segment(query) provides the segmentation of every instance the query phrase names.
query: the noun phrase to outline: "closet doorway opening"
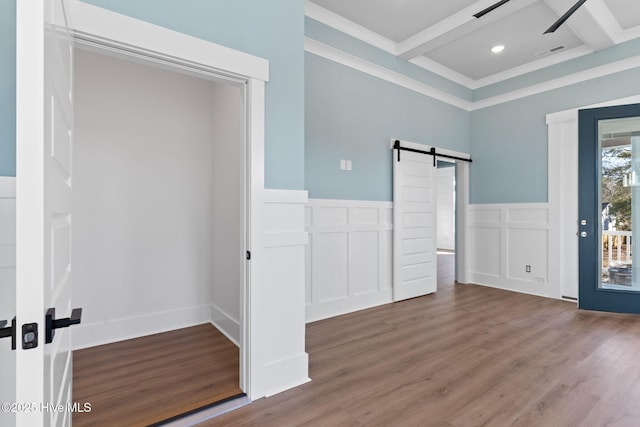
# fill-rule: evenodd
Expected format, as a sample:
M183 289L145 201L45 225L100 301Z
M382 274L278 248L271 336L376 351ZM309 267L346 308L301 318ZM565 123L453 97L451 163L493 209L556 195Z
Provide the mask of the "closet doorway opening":
M438 284L446 284L453 283L455 275L456 239L456 162L438 159L437 162L436 179L437 195L437 201L436 205L437 211L436 225L437 231L437 252L438 274Z
M243 302L248 278L245 255L250 204L247 200L247 163L245 83L225 76L207 75L161 63L84 45L74 50L75 142L73 153L74 185L72 255L74 270L74 303L84 308L83 326L74 331L73 400L92 402L92 412L74 414L74 425L118 424L123 421L151 425L243 394L242 375L244 313Z

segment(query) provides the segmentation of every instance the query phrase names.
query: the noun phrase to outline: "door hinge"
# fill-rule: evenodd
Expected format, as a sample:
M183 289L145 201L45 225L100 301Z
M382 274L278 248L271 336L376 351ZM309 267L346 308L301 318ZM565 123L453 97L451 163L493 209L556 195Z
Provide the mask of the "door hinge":
M251 260L251 253L250 251L246 251L246 258L247 260Z

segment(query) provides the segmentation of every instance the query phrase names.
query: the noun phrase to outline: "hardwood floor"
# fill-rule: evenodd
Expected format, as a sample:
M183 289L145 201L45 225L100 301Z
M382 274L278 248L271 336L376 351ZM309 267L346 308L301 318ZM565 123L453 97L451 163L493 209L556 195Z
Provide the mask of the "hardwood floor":
M249 405L206 422L202 426L482 426L640 426L640 316L578 311L573 303L471 285L453 284L452 255L439 256L440 268L439 291L435 294L312 323L307 326L307 344L312 382L272 397L258 400Z
M78 402L89 402L92 406L91 412L73 413L73 427L82 426L146 426L241 393L239 386L239 349L209 323L197 326L76 351L73 354L73 401Z

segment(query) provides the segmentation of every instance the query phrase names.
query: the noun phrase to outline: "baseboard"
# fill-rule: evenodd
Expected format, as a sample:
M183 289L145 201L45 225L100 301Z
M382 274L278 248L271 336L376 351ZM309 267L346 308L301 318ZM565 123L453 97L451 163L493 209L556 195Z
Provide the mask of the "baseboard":
M221 309L216 304L212 304L210 308L211 314L211 323L232 342L239 347L240 345L240 322L229 315Z
M284 391L311 381L308 375L308 355L306 352L285 359L265 364L265 383L270 386L265 392L265 397L269 397Z
M312 322L317 321L357 311L366 309L393 302L393 296L392 289L385 289L378 292L355 296L349 298L339 299L332 301L323 302L311 305L307 305L306 312L306 322Z
M490 275L486 275L475 273L471 273L470 276L472 284L526 294L531 295L555 299L553 287L547 282L529 281L510 278L503 278Z
M116 319L111 321L101 322L73 327L72 341L74 350L126 340L206 323L211 322L211 305L202 305L163 312L125 318Z

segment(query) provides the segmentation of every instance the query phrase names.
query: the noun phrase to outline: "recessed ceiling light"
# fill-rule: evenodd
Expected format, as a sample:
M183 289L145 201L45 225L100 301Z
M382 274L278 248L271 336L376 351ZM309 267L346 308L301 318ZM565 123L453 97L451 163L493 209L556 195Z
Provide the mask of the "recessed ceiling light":
M497 45L493 47L492 46L491 51L494 53L499 53L503 51L505 47L504 45Z

